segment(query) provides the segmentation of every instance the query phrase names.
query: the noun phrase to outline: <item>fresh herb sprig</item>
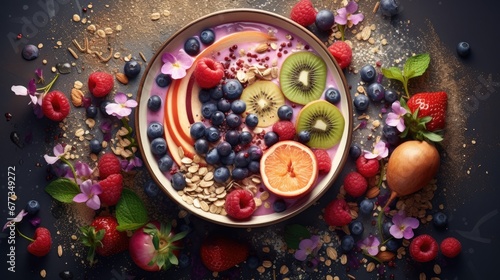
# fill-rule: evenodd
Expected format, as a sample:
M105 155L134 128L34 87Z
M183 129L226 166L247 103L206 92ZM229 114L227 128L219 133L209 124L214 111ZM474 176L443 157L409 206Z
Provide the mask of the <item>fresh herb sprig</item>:
M412 78L420 76L424 74L429 65L430 61L430 57L428 53L424 53L409 57L406 61L403 67L403 70L395 66L387 68L382 68L382 73L386 78L393 79L397 80L403 83L404 88L407 100L410 96L408 89L408 81Z

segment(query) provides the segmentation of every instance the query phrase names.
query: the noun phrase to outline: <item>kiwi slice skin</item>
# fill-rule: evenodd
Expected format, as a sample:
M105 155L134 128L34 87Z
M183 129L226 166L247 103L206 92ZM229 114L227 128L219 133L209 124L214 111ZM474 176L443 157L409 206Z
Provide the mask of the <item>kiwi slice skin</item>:
M304 105L312 101L318 100L322 95L326 86L327 68L326 64L322 58L309 51L301 51L292 54L286 58L281 67L280 74L280 83L282 91L286 98L293 102Z
M296 128L298 132L305 130L310 132L311 139L305 144L312 148L328 149L338 144L340 141L344 132L345 120L339 109L334 105L324 100L317 100L308 104L301 109L297 118Z
M266 127L271 125L278 121L277 111L281 106L285 104L285 97L278 86L274 82L268 81L256 81L244 89L240 99L246 103L247 107L246 111L244 115L252 113L257 114L259 121L257 125L259 127Z

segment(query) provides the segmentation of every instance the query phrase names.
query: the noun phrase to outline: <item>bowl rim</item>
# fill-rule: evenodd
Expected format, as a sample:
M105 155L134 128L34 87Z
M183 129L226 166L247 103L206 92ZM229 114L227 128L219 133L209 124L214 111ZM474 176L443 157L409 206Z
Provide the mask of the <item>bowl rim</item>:
M208 14L191 21L171 35L156 51L149 61L141 78L136 95L136 101L140 101L146 79L154 63L162 53L165 48L192 25L200 23L209 19L223 16L227 14L256 14L263 16L272 17L291 25L303 32L320 47L323 51L330 59L341 80L337 82L338 86L342 86L346 94L347 116L344 131L347 130L346 140L346 146L339 161L338 166L321 191L317 193L314 199L308 199L307 204L300 207L284 215L280 215L275 219L257 223L252 220L234 220L224 221L210 218L195 212L183 205L178 205L183 209L187 210L188 212L209 222L225 226L237 228L243 228L262 227L272 225L289 219L293 217L307 209L324 195L335 182L342 171L347 160L349 150L347 145L352 142L352 136L353 132L350 128L353 122L353 107L347 80L344 73L333 56L328 50L326 45L314 34L311 31L288 18L278 14L268 11L250 8L239 8L235 9L225 9ZM163 185L155 174L150 163L147 159L151 155L146 155L140 130L139 113L139 107L135 110L134 117L134 126L139 149L144 160L143 161L147 169L150 176L165 194L177 204L178 199L173 196ZM218 24L232 23L236 21L225 21ZM281 213L273 213L265 216L275 215ZM256 20L256 22L267 24L268 23ZM242 21L250 22L251 20L246 19ZM278 27L283 28L280 24Z

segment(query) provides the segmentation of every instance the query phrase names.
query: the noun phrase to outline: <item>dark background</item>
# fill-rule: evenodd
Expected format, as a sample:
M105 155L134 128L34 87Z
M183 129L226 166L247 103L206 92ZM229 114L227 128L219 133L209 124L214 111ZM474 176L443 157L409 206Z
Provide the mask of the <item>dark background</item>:
M414 45L416 51L442 48L440 53L449 54L449 73L443 73L441 68L430 69L429 79L434 87L442 82L445 89L449 82L432 76L444 75L458 80L459 92L450 92L461 116L448 116L448 126L455 126L453 137L443 148L444 162L438 180L439 187L433 205L443 203L450 222L449 228L446 232L437 231L429 225L418 228L423 232L429 232L439 240L447 236L455 236L462 241L463 251L460 257L450 262L439 260L443 270L440 279L486 279L497 271L494 265L495 254L500 248L498 241L499 225L497 184L500 180L497 164L500 140L496 122L500 100L500 74L498 67L499 56L496 43L500 41L500 33L496 24L497 12L493 1L435 0L401 1L402 13L378 27L401 31L404 45ZM2 199L0 221L8 217L7 204L8 167L15 166L17 202L16 213L22 209L28 200L37 198L43 206L39 214L42 220L42 225L51 229L55 244L48 256L41 258L32 257L25 249L29 242L16 236L16 273L7 272L7 230L3 233L0 242L0 274L3 279L36 279L43 268L47 271L47 279L57 279L59 271L70 270L77 279L126 279L134 276L138 279L191 279L190 269L175 269L159 274L146 273L137 268L125 254L102 260L92 269L85 264L80 245L68 239L78 231L61 226L68 218L63 207L55 203L43 190L47 183L47 167L42 155L49 153L63 132L52 122L46 119L37 119L27 105L27 98L14 96L10 89L13 84L25 85L33 76L34 68L43 67L47 77L51 78L50 67L59 62L73 61L65 49L76 35L74 29L83 34L83 26L71 22L72 15L80 12L89 1L49 0L3 2L0 30L2 72L0 76L0 114L12 114L12 119L0 118L0 145L1 149L0 180ZM287 16L294 1L212 1L193 10L194 1L127 1L94 1L93 13L87 15L102 22L123 23L124 27L150 22L148 17L151 12L169 9L172 14L163 27L158 25L155 29L124 36L123 52L143 52L148 58L168 36L184 25L202 15L225 8L251 7L264 9ZM319 230L325 230L324 221L317 219L325 205L335 196L341 184L338 180L325 196L313 206L292 219L273 226L251 230L226 228L208 223L196 217L190 216L190 224L194 231L188 249L195 253L197 242L207 232L221 229L252 242L257 255L275 263L278 280L280 264L287 264L291 269L296 265L292 254L262 253L260 247L267 246L273 248L263 236L272 236L269 232L281 232L286 224L298 223ZM396 268L388 268L387 279L393 274L396 279L418 279L419 272L426 271L428 280L432 274L432 264L419 265L405 259L397 261ZM270 279L272 275L270 268L262 275L244 265L224 277L239 279ZM337 263L325 270L290 279L323 279L326 274L337 275L346 280L345 267ZM27 42L35 44L43 43L42 56L29 63L21 58L20 49ZM61 76L56 87L70 89L74 81L86 77L73 69L71 74ZM461 41L468 41L472 47L472 55L466 59L458 59L455 54L455 45ZM362 268L348 272L360 279L377 279L376 273L366 274ZM176 209L166 198L160 201L147 201L163 210ZM44 10L40 4L54 2L57 7L49 21L43 22L51 10ZM370 14L375 1L359 1L364 13ZM118 64L103 65L89 63L85 69L118 68ZM318 8L341 7L329 1L313 1ZM19 227L23 233L32 236L34 228L24 221ZM138 81L129 84L127 91L136 94ZM351 85L355 85L357 76L352 73L346 73ZM23 40L11 40L12 34L25 33ZM58 258L56 247L63 243L64 255ZM16 145L11 139L12 132L16 132L20 140ZM355 143L365 136L361 133L354 133ZM63 42L63 49L53 48L59 39ZM344 174L352 167L352 162L348 161ZM45 67L40 63L45 57L49 62ZM26 21L38 21L37 25L27 25ZM462 149L457 148L456 140L461 142ZM416 89L426 87L413 84Z

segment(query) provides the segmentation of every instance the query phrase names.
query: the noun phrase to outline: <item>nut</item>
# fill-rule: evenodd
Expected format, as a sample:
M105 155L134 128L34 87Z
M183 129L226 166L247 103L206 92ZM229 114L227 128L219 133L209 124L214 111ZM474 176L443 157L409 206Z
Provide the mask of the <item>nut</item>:
M127 76L123 73L119 72L118 74L117 72L115 76L118 81L124 85L127 85L129 81Z
M82 91L78 89L74 88L71 91L71 99L72 103L75 107L79 107L82 106L83 102L83 97L84 95Z
M373 188L369 188L366 193L365 196L370 199L373 198L377 197L380 193L380 188L376 187L371 187Z
M266 52L267 52L267 51L269 47L267 44L268 43L263 43L259 45L254 49L255 52L260 54Z

